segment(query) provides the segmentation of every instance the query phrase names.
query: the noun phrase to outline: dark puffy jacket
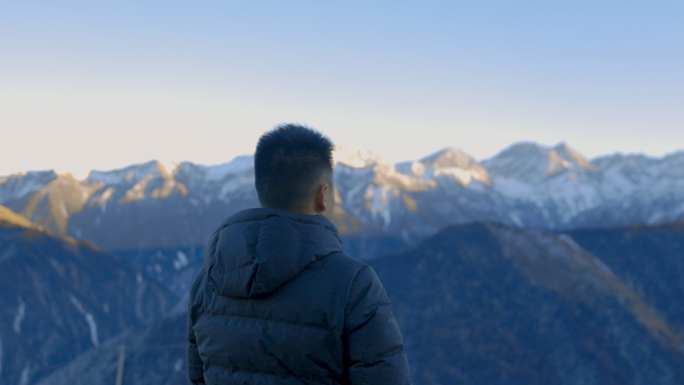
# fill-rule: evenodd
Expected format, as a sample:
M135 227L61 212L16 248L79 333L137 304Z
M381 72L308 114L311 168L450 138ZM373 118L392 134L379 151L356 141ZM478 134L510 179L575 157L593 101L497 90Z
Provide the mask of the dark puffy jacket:
M313 216L263 208L245 210L230 217L214 232L207 246L204 266L192 285L189 298L187 358L190 382L214 384L388 384L395 385L410 384L408 365L401 334L390 308L390 302L374 271L367 265L343 254L335 226L323 216Z

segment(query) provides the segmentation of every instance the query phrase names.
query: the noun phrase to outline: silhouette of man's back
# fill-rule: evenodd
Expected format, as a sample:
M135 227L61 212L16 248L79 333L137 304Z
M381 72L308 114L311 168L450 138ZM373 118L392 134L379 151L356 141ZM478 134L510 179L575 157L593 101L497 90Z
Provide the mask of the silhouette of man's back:
M378 278L369 266L344 254L335 227L330 221L334 207L332 176L332 143L318 132L299 125L284 125L264 134L260 139L255 156L255 183L262 207L239 212L226 219L212 235L207 247L204 264L192 285L189 300L187 357L190 383L217 384L410 384L408 365L399 328L390 309L390 303Z

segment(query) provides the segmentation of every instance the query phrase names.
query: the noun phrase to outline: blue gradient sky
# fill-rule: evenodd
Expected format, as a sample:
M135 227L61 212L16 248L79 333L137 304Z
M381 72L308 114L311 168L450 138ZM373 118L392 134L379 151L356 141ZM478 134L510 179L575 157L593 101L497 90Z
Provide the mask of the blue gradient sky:
M268 1L254 2L198 1L97 2L87 1L0 2L0 176L23 170L56 168L82 174L89 169L110 169L155 158L215 164L252 151L259 135L277 123L295 121L317 127L338 143L366 148L391 161L416 159L447 146L458 147L478 159L488 158L515 141L532 140L548 146L563 141L588 157L617 152L643 152L657 157L684 147L684 4L680 1L580 1L360 2Z

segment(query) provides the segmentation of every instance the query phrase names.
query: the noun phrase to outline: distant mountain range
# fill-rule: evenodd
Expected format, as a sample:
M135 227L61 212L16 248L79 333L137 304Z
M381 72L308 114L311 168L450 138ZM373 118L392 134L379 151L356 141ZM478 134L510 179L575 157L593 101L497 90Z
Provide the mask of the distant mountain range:
M413 162L391 164L367 151L339 148L336 152L335 184L338 206L334 219L342 234L369 237L383 236L397 238L409 244L434 233L447 225L483 221L491 221L525 227L540 227L554 230L584 227L603 228L637 224L657 224L684 220L684 150L661 158L651 158L641 155L613 155L589 160L563 144L550 148L531 143L519 143L484 161L478 162L460 150L449 148ZM204 166L187 162L168 164L152 161L109 171L93 171L83 180L50 171L16 174L0 178L0 202L31 221L57 233L87 239L107 250L202 245L215 226L228 215L243 208L259 206L253 184L253 156L241 156L228 163L215 166Z

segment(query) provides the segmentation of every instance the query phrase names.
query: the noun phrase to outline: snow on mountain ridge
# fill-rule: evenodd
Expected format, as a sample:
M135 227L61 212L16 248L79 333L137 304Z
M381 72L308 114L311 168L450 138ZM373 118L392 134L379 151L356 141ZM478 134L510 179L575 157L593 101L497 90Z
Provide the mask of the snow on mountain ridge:
M476 160L463 151L452 147L446 148L424 157L419 160L422 163L426 165L442 167L451 167L470 168L475 164L479 164Z
M371 166L376 163L381 162L387 163L369 150L365 150L346 146L336 145L333 151L333 161L335 165L341 164L353 168L363 168Z
M533 142L522 142L509 147L493 157L482 162L485 168L489 170L493 180L493 187L499 192L505 195L518 198L529 194L538 191L538 187L546 181L559 175L565 175L572 180L579 174L598 172L598 167L576 151L572 150L566 144L561 143L554 147L545 147Z
M459 149L447 148L415 161L392 164L367 151L344 147L335 148L335 188L340 208L360 222L391 233L396 232L406 239L417 239L448 224L482 220L556 229L571 226L591 226L610 216L612 223L654 223L684 217L684 187L684 150L661 159L617 155L589 160L562 143L553 147L526 142L513 145L491 159L478 162ZM12 209L45 226L60 231L71 222L76 230L84 230L89 223L118 223L113 213L133 211L150 206L150 216L179 210L182 205L187 212L231 211L258 205L254 188L253 155L244 155L222 164L209 166L186 162L166 164L152 161L109 171L92 171L88 179L82 182L53 172L35 173L0 178L0 205L9 201ZM161 198L172 197L167 203Z
M470 156L461 150L453 148L447 148L415 161L401 162L395 165L397 171L404 174L423 178L424 179L434 179L442 176L451 177L467 188L472 181L477 181L487 185L491 185L491 179L489 173L485 167Z
M597 167L588 159L579 153L562 142L560 144L553 148L551 152L555 152L555 155L564 160L568 161L568 167L573 164L580 168L596 171Z
M442 175L451 176L464 186L468 186L473 181L478 181L486 185L491 185L491 179L490 174L487 169L473 158L461 150L453 148L448 148L427 157L421 159L420 161L431 173L432 177L436 178Z
M176 174L178 170L180 163L181 162L171 161L157 161L158 170L166 177L164 178L169 178Z
M51 181L57 178L59 176L52 170L47 171L40 171L20 172L4 177L0 177L0 204L3 204L13 200L19 200L26 196L39 190Z
M110 170L92 170L88 176L87 180L103 182L108 185L114 185L133 180L133 181L137 181L143 178L149 174L157 172L161 173L159 161L151 160L146 162L127 166L122 168Z
M235 157L230 161L222 164L210 166L205 166L208 172L207 175L208 180L214 181L223 179L229 174L242 172L254 167L254 159L253 155L241 155Z

